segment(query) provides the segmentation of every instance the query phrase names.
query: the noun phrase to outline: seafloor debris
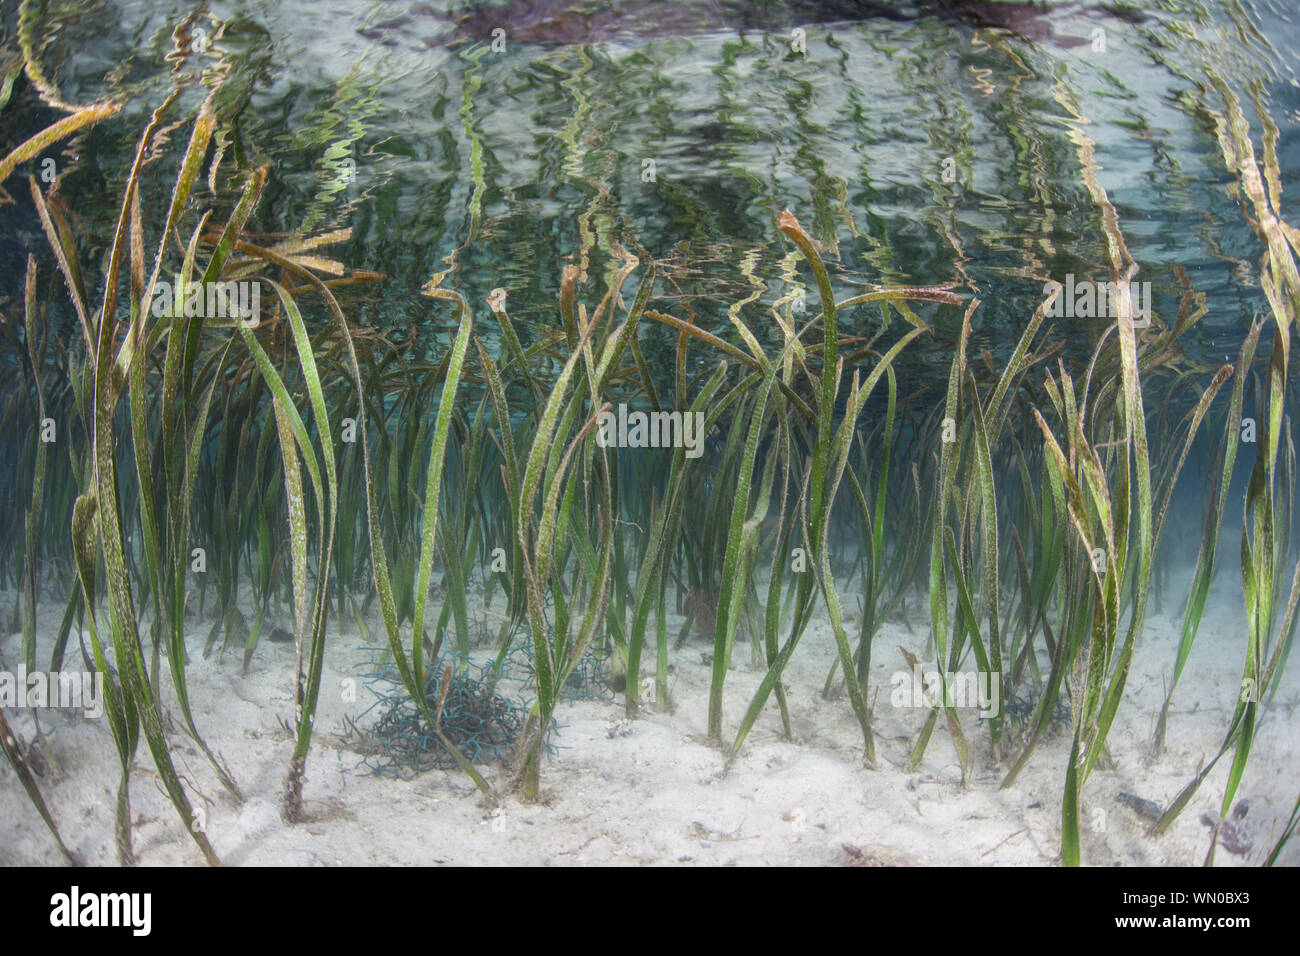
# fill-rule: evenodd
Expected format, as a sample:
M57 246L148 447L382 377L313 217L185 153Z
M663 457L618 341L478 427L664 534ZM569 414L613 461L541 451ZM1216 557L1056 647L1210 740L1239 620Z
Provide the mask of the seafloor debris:
M841 846L846 856L845 865L853 867L908 867L925 865L918 858L898 848L879 844L856 845L845 843Z
M1233 810L1231 819L1224 819L1220 825L1218 815L1208 811L1202 814L1200 819L1203 824L1212 828L1218 826L1218 843L1230 852L1239 855L1249 852L1253 846L1253 834L1250 826L1245 819L1249 809L1249 802L1245 799L1238 801Z
M1116 799L1130 808L1138 815L1153 822L1159 820L1164 812L1160 804L1152 800L1146 799L1121 790L1117 795Z

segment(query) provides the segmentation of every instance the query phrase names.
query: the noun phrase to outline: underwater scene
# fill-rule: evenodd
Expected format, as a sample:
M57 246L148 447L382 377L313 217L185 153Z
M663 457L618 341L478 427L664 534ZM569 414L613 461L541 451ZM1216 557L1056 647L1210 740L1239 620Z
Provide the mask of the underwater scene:
M1300 16L1291 0L829 0L1 0L0 5L0 799L0 865L661 865L1247 867L1300 864L1300 509L1296 507L1300 397Z

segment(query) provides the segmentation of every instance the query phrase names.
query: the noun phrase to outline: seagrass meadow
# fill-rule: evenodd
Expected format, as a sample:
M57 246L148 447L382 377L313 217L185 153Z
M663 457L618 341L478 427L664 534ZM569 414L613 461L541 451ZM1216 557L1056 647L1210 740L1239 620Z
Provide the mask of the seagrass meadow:
M1291 653L1300 617L1300 513L1295 505L1300 374L1290 354L1300 318L1300 37L1283 2L805 4L188 2L5 0L0 56L0 863L16 864L653 863L1274 866L1300 863L1300 663Z

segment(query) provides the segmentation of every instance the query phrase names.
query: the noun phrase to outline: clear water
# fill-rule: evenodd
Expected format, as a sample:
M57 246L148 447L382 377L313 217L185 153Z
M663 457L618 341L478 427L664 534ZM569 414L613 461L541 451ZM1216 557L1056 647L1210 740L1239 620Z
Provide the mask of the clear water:
M511 314L522 330L553 327L561 267L574 262L588 271L588 298L597 299L626 249L659 265L658 307L718 330L733 306L770 342L780 335L766 312L794 274L775 221L786 206L826 246L842 293L873 284L957 284L982 300L973 345L999 355L1011 347L1051 277L1109 278L1100 212L1083 183L1076 134L1093 143L1101 183L1162 319L1176 314L1177 268L1206 296L1211 311L1184 344L1196 360L1218 364L1234 353L1247 322L1264 305L1255 277L1258 241L1232 196L1210 116L1200 109L1208 64L1244 95L1255 82L1278 125L1283 187L1293 186L1300 166L1297 16L1285 0L1228 5L1166 1L1131 13L1114 4L856 3L526 2L464 5L340 0L212 2L202 23L231 67L218 113L251 162L272 164L258 229L353 227L351 243L333 251L351 266L384 272L390 280L348 304L355 321L426 343L431 355L445 345L450 313L417 292L435 273L479 307L492 287L508 288ZM126 121L99 128L84 140L66 189L82 196L87 216L112 216L112 177L167 82L170 31L191 3L53 3L48 59L68 100L127 99ZM958 310L922 307L938 333L901 360L909 376L947 375ZM673 336L655 326L644 331L647 352L668 362ZM842 318L847 335L874 329L879 313L863 308ZM43 239L30 222L12 232L39 251ZM1083 325L1074 344L1085 354L1097 330ZM505 51L490 46L499 26Z
M642 265L625 291L628 299L651 261L657 278L651 305L735 340L729 316L740 316L769 348L783 340L769 309L809 275L776 223L787 207L822 245L839 299L878 285L949 285L965 299L979 298L969 350L974 375L997 374L1051 281L1111 279L1102 194L1163 323L1173 322L1186 289L1202 293L1208 314L1179 343L1198 383L1235 356L1253 316L1268 310L1257 280L1261 248L1215 131L1225 112L1216 76L1240 98L1258 151L1267 142L1255 104L1276 123L1284 219L1300 225L1300 76L1293 0L1165 0L1153 3L1007 3L943 0L910 3L548 0L446 5L408 0L215 0L201 6L202 67L226 72L215 97L219 145L242 167L266 165L268 183L250 232L351 232L324 253L386 280L338 291L351 323L406 345L398 355L441 359L453 334L452 309L419 293L431 281L464 294L482 317L488 291L502 287L525 344L557 328L561 270L578 265L589 309L634 255ZM185 0L51 0L41 6L39 58L69 103L122 102L123 114L67 141L58 159L59 193L75 215L78 248L91 279L108 247L136 137L172 85L172 31L195 7ZM1224 426L1224 389L1177 485L1151 588L1170 665ZM891 556L910 546L891 537L910 493L907 470L915 459L927 497L936 471L909 415L942 397L964 309L916 303L932 330L897 358L902 402L901 443L886 523ZM1232 650L1219 704L1230 700L1245 633L1240 575L1241 501L1256 452L1242 444L1219 540L1218 569L1199 643ZM8 314L20 294L25 253L37 254L53 320L73 320L30 201L0 206L0 307ZM0 112L0 155L59 117L29 96ZM1063 318L1049 328L1065 363L1085 361L1110 321ZM1273 747L1275 778L1253 819L1285 811L1294 791L1294 752ZM670 379L676 332L649 320L637 332L650 364ZM178 149L148 169L145 216L155 237ZM28 501L18 438L4 438L0 499ZM928 623L923 564L896 619L918 643ZM841 337L874 335L881 312L868 306L840 313ZM830 528L835 558L850 555L866 540L855 517ZM42 534L66 542L70 499L50 504ZM222 172L214 203L202 184L195 195L224 216L239 182ZM1002 499L1019 481L1005 443L993 460ZM172 136L183 136L205 89L189 85ZM468 489L448 482L443 514L469 511ZM364 544L360 511L345 514L338 540ZM0 376L20 383L18 349L0 350ZM5 55L16 30L16 2L2 0ZM680 576L679 610L709 591ZM1151 695L1169 671L1146 670L1132 683ZM1144 379L1153 418L1168 378ZM1003 584L1015 576L1005 526L1000 545ZM1172 454L1162 427L1151 458L1163 470ZM1292 542L1300 540L1300 514L1286 507ZM211 726L243 734L225 709ZM143 561L142 535L128 543L137 569ZM1246 413L1261 407L1259 386L1251 383ZM292 611L275 594L277 619L290 624ZM474 326L492 348L493 322ZM1144 757L1136 779L1155 788ZM1216 722L1198 759L1220 740ZM395 478L382 492L404 501ZM122 463L130 429L119 427ZM702 347L694 361L717 361Z

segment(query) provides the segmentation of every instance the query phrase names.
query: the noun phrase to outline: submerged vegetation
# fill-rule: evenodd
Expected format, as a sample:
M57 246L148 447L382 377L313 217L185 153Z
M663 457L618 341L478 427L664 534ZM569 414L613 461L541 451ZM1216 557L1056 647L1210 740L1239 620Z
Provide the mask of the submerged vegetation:
M22 301L0 302L6 373L0 398L0 510L11 547L0 552L0 582L16 588L25 667L37 670L37 613L59 618L50 671L78 655L104 679L107 718L120 763L115 816L118 860L133 862L130 773L143 741L177 814L206 860L218 862L172 757L180 737L193 741L234 801L242 792L189 705L188 656L233 643L247 665L284 605L293 613L294 750L283 781L283 819L300 822L324 658L343 627L388 647L383 671L407 692L385 718L409 744L411 766L454 764L495 801L481 759L506 753L521 796L538 797L555 709L598 652L618 676L626 715L670 706L671 612L713 639L707 737L732 758L771 708L791 735L784 673L816 614L828 618L838 660L823 693L842 693L859 730L863 766L877 765L872 649L883 623L910 602L929 611L930 650L945 675L975 667L1025 707L970 725L946 695L917 719L909 764L920 765L937 729L951 737L966 781L977 759L995 763L1009 786L1065 711L1072 736L1060 807L1062 862L1081 863L1080 802L1106 750L1162 560L1162 536L1176 496L1203 495L1204 525L1154 749L1161 747L1220 559L1238 457L1250 468L1242 509L1243 670L1221 746L1152 827L1167 829L1223 757L1232 755L1220 818L1228 816L1296 635L1300 569L1293 540L1297 390L1289 349L1300 301L1300 233L1283 221L1276 127L1256 89L1257 133L1231 84L1211 75L1199 89L1244 213L1259 235L1259 280L1268 303L1228 364L1199 364L1180 345L1207 313L1204 298L1187 280L1175 315L1136 322L1131 290L1138 274L1079 116L1070 138L1106 244L1117 309L1078 352L1079 328L1051 320L1059 286L1025 320L1007 357L971 353L982 303L949 286L886 286L839 298L827 249L786 210L777 223L791 272L817 294L771 307L778 343L733 307L727 336L678 315L658 288L659 263L625 250L602 284L577 264L561 273L554 328L525 341L509 315L504 288L472 305L442 272L423 291L454 327L431 360L348 317L348 295L384 281L325 255L346 233L259 234L251 229L272 172L223 147L218 70L175 80L144 126L119 190L116 226L102 255L81 236L72 201L23 171L55 144L96 123L121 122L117 104L64 105L27 49L21 68L48 106L68 114L0 159L2 197L32 207L50 255L26 258ZM698 422L707 449L614 447L602 438L601 416L621 405ZM504 601L487 671L471 673L471 581ZM915 387L898 365L926 341L951 356L945 391ZM23 745L0 716L0 744L55 840L60 838ZM215 283L258 285L258 314L213 316L200 301ZM521 720L491 684L521 647L530 663L528 712ZM748 701L726 692L736 642L748 643L764 677ZM1190 455L1211 460L1209 486L1190 493L1180 481ZM650 331L673 343L671 375L646 359ZM879 316L875 335L845 334L843 317L860 309ZM484 736L457 725L480 711L511 725ZM190 55L192 17L172 34L178 62ZM1242 442L1245 420L1258 423L1258 442Z

